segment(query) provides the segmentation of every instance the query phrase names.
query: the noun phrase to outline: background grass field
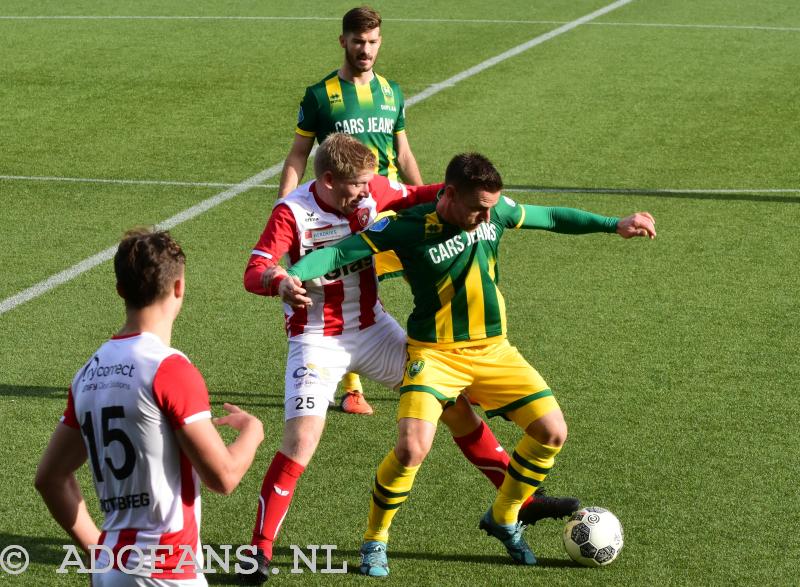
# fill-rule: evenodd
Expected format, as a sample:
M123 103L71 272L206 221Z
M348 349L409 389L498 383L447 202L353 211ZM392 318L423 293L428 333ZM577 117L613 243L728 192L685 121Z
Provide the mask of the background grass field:
M416 103L408 112L409 136L426 180L437 181L453 153L477 149L495 160L514 196L523 202L579 207L615 216L646 209L657 217L658 240L628 242L606 235L577 237L521 232L507 235L500 264L512 339L554 388L570 425L570 438L547 485L551 493L568 493L616 512L626 529L626 546L618 561L602 570L572 566L560 546L561 524L548 520L527 531L541 566L512 567L499 544L478 532L477 521L494 494L442 431L407 504L396 519L390 549L393 584L692 585L797 585L800 545L798 360L800 208L800 7L795 0L636 0ZM297 106L305 87L340 65L338 21L351 2L72 2L5 0L0 5L0 302L113 245L127 226L159 222L227 189L200 183L236 184L282 161L291 143ZM275 188L255 187L173 229L188 254L188 299L172 340L204 371L218 414L223 401L235 402L263 418L268 433L254 467L231 497L204 493L203 539L209 544L237 544L248 541L260 479L280 440L285 344L279 303L245 293L240 275L275 199ZM31 487L36 464L65 404L65 389L76 369L123 319L108 261L43 295L0 314L0 548L17 543L31 551L31 568L15 578L0 572L0 583L12 585L80 585L85 577L56 575L66 539ZM399 81L408 97L492 57L611 3L607 0L376 2L386 20L378 71ZM354 575L291 575L290 545L337 544L335 562L355 567L374 469L394 440L394 395L369 383L367 391L378 412L370 419L330 413L327 434L299 487L278 546L276 583L341 585L368 580ZM406 285L396 279L382 288L384 302L401 321L410 309ZM283 18L83 19L31 18L62 15ZM512 424L492 420L492 427L508 449L519 436ZM94 514L98 507L85 467L79 475ZM211 584L228 584L228 577L210 576Z

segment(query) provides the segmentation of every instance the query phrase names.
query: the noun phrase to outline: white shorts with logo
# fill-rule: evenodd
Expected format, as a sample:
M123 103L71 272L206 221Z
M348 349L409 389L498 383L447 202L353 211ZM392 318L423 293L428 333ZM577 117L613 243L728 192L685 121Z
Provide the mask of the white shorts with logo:
M402 380L406 358L406 332L388 313L381 313L375 324L363 330L336 336L319 336L303 335L289 339L287 364L285 376L285 420L301 416L325 416L329 403L333 402L336 387L346 372L352 371L391 388L396 387Z

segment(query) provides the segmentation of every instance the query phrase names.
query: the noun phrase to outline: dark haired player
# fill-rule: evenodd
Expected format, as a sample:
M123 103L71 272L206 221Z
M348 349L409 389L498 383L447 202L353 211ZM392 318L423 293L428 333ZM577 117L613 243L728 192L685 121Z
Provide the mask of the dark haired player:
M480 521L480 527L502 542L516 564L535 565L535 556L523 538L524 523L517 521L521 506L545 480L567 436L567 428L561 410L543 378L506 339L505 303L497 285L498 242L506 229L529 228L571 234L615 232L624 238L643 236L655 238L654 218L648 213L637 213L622 219L602 216L575 209L523 205L501 195L502 178L490 161L479 154L457 155L447 167L443 191L436 202L415 206L374 224L366 231L304 257L289 269L289 276L279 284L281 297L289 303L301 300L305 293L302 282L382 250L395 250L401 260L414 297L414 308L408 320L408 360L398 405L398 441L378 468L371 500L368 527L361 550L361 573L377 577L389 574L386 547L391 520L410 493L418 469L430 449L442 410L463 394L492 416L504 415L525 431L514 451L495 500Z
M214 492L228 494L234 490L252 462L264 434L260 420L229 403L224 406L229 415L212 420L207 388L201 374L182 353L170 346L173 324L181 309L185 291L184 252L168 233L137 230L126 233L114 258L117 291L125 303L126 321L118 333L102 345L76 374L69 389L66 409L37 468L35 484L54 518L87 553L91 545L102 545L113 551L113 561L103 549L97 554L96 568L114 567L111 571L93 575L93 587L145 585L155 587L208 585L203 575L195 573L195 562L185 554L188 549L203 566L200 536L200 481ZM101 533L90 516L73 473L88 460L104 519ZM240 432L236 440L226 447L215 426L227 425Z
M398 181L400 175L406 185L422 185L422 179L406 135L403 93L396 82L385 78L372 71L381 45L381 15L372 8L362 6L351 9L344 15L339 42L344 51L344 60L341 67L307 88L300 106L294 142L285 161L278 192L278 197L284 197L295 189L302 178L315 140L320 144L333 132L342 132L352 135L371 150L377 158L376 172L392 181ZM348 373L343 380L344 393L341 403L343 412L370 415L374 411L364 397L362 386L356 374ZM402 270L393 254L389 252L376 256L376 269L379 276L399 275Z

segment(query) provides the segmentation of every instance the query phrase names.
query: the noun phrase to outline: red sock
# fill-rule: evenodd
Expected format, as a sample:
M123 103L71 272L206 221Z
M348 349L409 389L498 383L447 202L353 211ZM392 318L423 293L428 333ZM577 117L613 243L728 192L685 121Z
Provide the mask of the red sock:
M476 430L464 436L452 437L467 459L485 475L495 487L499 488L503 482L510 457L499 443L489 427L482 421ZM527 506L533 498L528 498L522 507Z
M289 508L298 479L304 471L304 467L287 457L282 452L276 452L262 483L256 520L251 543L264 551L267 558L271 560L273 543Z

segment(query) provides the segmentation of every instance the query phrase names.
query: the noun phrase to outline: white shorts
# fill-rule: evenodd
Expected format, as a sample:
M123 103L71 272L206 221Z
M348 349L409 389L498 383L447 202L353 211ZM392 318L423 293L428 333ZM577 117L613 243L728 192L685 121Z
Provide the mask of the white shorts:
M198 573L195 579L181 580L167 580L133 575L124 573L118 570L113 569L103 573L96 573L91 575L91 587L207 587L208 583L204 575Z
M346 372L352 371L391 388L396 387L402 380L406 358L406 332L389 314L382 313L375 324L363 330L336 336L303 336L290 338L285 379L285 421L300 416L325 416L329 403L333 402L336 387Z

